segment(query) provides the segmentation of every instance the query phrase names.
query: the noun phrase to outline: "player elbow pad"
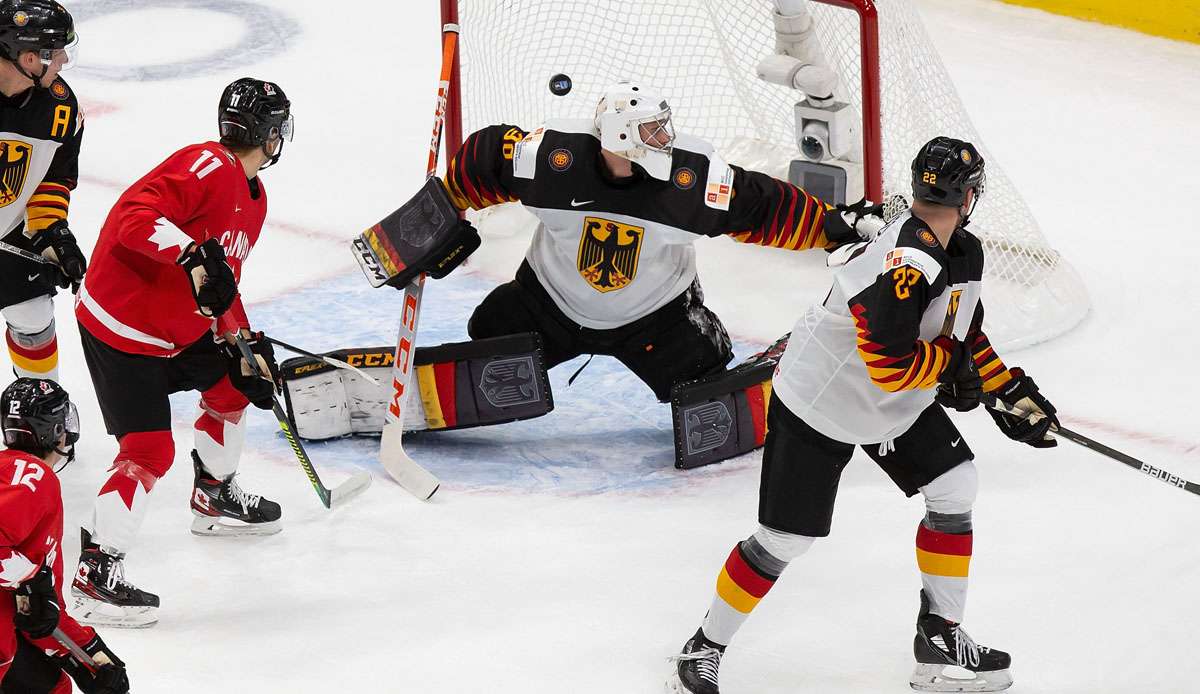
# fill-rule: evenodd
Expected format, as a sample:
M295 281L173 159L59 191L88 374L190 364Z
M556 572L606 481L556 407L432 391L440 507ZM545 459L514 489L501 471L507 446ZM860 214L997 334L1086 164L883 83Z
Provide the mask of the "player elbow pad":
M507 336L418 348L414 353L415 378L404 406L404 431L463 429L538 417L554 409L540 338L535 332ZM325 439L354 434L380 434L392 393L393 347L342 349L326 354L360 368L379 382L375 384L353 371L335 368L325 362L308 357L293 358L281 363L286 407L297 434L306 439Z

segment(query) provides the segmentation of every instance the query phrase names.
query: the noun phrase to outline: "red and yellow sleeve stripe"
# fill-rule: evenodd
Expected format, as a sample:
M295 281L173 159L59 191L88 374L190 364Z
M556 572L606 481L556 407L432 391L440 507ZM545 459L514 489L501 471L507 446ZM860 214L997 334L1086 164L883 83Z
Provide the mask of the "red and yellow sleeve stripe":
M983 384L984 392L992 392L1002 387L1010 381L1012 377L1007 368L995 351L986 335L980 332L972 342L971 347L972 355Z
M781 181L776 181L780 195L780 201L767 223L758 229L729 233L738 242L791 250L806 250L814 248L824 248L830 244L824 233L825 214L832 208L806 192Z
M924 340L917 340L907 354L892 357L885 353L884 346L873 340L863 306L857 303L852 309L856 324L858 354L866 365L868 373L873 383L886 392L931 388L937 385L938 377L949 363L949 352Z
M518 198L500 187L497 181L488 181L489 176L483 173L488 166L495 166L496 162L488 161L488 148L480 147L482 138L478 133L470 136L453 158L449 161L444 181L451 201L460 209L464 210L468 208L479 210L490 206L519 200ZM512 166L511 161L501 158L500 166Z
M39 232L60 220L66 219L70 200L70 190L67 186L57 183L43 182L35 190L26 207L27 222L26 227L30 234Z

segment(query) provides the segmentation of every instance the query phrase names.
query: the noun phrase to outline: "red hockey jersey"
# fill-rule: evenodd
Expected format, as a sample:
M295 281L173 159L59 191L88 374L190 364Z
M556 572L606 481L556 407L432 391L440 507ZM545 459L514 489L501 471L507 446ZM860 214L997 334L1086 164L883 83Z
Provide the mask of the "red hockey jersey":
M259 237L267 206L265 189L258 177L248 182L239 160L224 146L212 141L183 148L175 153L124 192L110 212L100 232L85 281L76 298L76 316L83 327L106 344L124 352L157 356L174 356L213 328L213 320L200 314L192 294L190 280L177 261L183 250L193 241L200 243L215 237L223 247L235 276L240 279L242 265ZM229 311L241 327L249 327L240 296Z
M61 540L63 525L63 507L59 481L52 468L37 457L18 451L5 449L0 451L0 591L10 591L29 578L45 563L51 566L61 609L59 626L76 644L87 644L96 634L92 628L82 626L69 616L62 596L63 580ZM64 656L66 651L51 637L32 641L36 646ZM12 625L0 624L1 629L12 629Z

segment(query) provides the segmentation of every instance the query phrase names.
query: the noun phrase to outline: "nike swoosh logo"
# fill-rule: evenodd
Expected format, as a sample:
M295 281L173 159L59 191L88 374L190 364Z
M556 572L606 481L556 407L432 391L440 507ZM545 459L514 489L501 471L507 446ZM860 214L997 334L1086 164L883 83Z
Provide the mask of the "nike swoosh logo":
M955 439L951 444L952 447L956 447L962 440L960 436L959 438Z
M27 281L33 281L39 277L41 273L35 273L27 277Z
M581 201L577 201L573 198L570 203L572 207L577 207L589 204L594 202L594 200Z

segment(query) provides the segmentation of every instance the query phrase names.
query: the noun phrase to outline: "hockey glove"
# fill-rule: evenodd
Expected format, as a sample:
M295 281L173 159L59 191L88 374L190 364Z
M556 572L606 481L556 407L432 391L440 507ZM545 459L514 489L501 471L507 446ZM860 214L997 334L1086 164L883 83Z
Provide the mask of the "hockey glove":
M15 592L17 611L13 618L13 625L33 639L43 638L50 635L58 624L60 611L51 568L43 565L32 577L19 585Z
M216 239L210 239L200 244L192 243L178 261L188 275L192 287L193 295L201 314L207 317L218 317L230 308L237 297L238 289L233 271L226 261L225 252Z
M443 244L430 253L428 262L423 270L433 279L442 279L457 267L480 246L481 240L477 231L469 221L460 220L456 229Z
M34 236L33 245L34 250L50 260L59 268L58 286L65 289L70 287L76 292L87 270L87 261L74 236L68 227L66 220L58 220Z
M75 682L79 689L86 694L129 694L129 682L123 661L110 650L97 634L89 643L81 648L95 661L98 667L94 670L76 660L73 656L64 656L60 658L61 667Z
M852 242L871 241L876 237L884 225L883 205L870 203L864 198L852 204L842 204L835 207L841 217L848 227L854 231L856 238L848 239Z
M255 332L250 334L246 341L257 361L257 372L244 360L236 344L225 343L225 349L229 360L228 371L231 383L235 388L245 395L254 406L260 409L269 410L273 409L273 396L282 388L278 365L273 352L273 348L262 332ZM270 379L259 377L259 372Z
M960 412L970 411L979 405L982 394L982 381L969 348L965 343L942 335L933 341L933 345L949 352L950 358L949 362L938 378L938 384L935 400L944 407L953 409Z
M1025 418L990 409L989 412L1002 432L1011 439L1025 443L1036 448L1047 448L1057 446L1057 441L1048 433L1059 425L1054 407L1040 392L1033 380L1025 374L1021 368L1009 369L1012 379L995 392L996 398L1009 407L1027 413Z

